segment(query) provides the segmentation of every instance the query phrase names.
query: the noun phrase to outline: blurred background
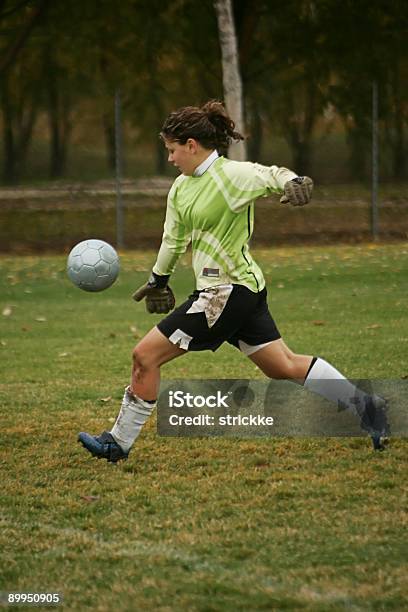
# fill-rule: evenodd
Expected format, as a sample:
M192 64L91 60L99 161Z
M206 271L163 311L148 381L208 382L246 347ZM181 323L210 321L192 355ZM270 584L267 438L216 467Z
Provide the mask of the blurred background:
M95 222L95 209L106 210L98 236L118 243L113 229L119 184L125 224L122 246L143 246L159 239L154 227L161 224L166 193L174 175L158 135L165 116L180 105L199 105L211 98L224 99L219 27L213 0L123 0L117 3L110 0L0 0L0 131L1 137L0 250L58 248L89 235L88 216ZM408 119L408 5L407 1L291 0L279 4L271 0L235 0L231 2L240 70L248 160L288 166L300 174L310 174L316 180L316 217L291 216L287 230L276 234L277 241L295 239L369 238L372 232L373 153L378 159L378 229L384 238L407 238ZM36 234L24 237L26 221L18 215L37 207L57 216L48 215L43 230L39 214L35 219ZM353 205L352 216L343 208L328 215L327 226L319 226L318 205ZM139 228L137 241L134 237L135 223ZM75 221L67 213L76 209Z

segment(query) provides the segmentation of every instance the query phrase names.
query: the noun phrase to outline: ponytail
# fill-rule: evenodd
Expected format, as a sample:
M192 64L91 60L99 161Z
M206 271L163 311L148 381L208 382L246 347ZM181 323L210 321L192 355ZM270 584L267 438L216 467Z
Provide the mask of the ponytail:
M160 134L162 138L182 144L185 144L189 138L196 139L205 149L216 149L222 152L226 152L230 144L234 141L244 140L244 138L239 132L235 130L235 123L227 114L222 102L212 100L199 107L187 106L172 112L166 120Z

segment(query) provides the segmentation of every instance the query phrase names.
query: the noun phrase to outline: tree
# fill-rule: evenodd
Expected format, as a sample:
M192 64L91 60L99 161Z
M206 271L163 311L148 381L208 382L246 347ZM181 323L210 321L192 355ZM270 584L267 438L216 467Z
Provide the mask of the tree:
M65 175L71 139L75 118L74 114L80 103L95 95L95 77L97 58L92 42L95 25L93 21L92 1L84 0L80 6L73 0L68 0L63 3L56 3L50 6L42 27L42 44L43 72L41 82L44 92L44 110L48 120L49 132L49 177L53 179L60 178Z
M38 87L38 79L40 71L34 57L22 53L18 61L14 66L13 71L7 72L3 75L0 88L0 105L3 127L3 150L4 154L3 169L3 180L7 183L15 183L20 179L24 172L28 152L32 137L33 130L41 104L41 91Z
M404 178L408 154L407 134L408 112L408 100L406 95L404 95L403 83L408 81L408 60L400 57L395 57L395 60L389 68L389 78L386 84L384 94L388 111L385 116L384 122L385 126L385 142L391 152L391 171L393 178L399 180Z
M231 0L214 0L214 5L217 17L219 33L219 39L221 50L224 97L226 108L228 113L235 122L238 132L245 134L244 121L243 98L242 84L239 65L238 45L235 30L234 18ZM239 160L246 160L246 149L244 141L240 141L231 145L229 151L229 156Z
M8 4L6 0L2 0L0 4L0 21L5 35L0 46L0 109L3 126L3 180L7 183L17 182L23 173L35 123L37 118L41 103L41 91L39 84L41 73L38 49L32 42L32 35L35 27L39 28L43 19L49 0L39 0L35 2L23 1L13 5Z
M47 8L49 0L37 0L35 3L28 0L21 1L12 7L7 5L7 0L1 0L0 5L0 24L4 22L17 14L19 18L18 28L15 36L8 40L4 49L2 49L2 57L0 61L0 74L4 74L11 68L27 42L35 26L39 23Z
M258 87L263 92L258 96L263 105L263 111L278 134L282 135L289 145L292 156L292 166L299 174L309 174L312 157L312 140L317 120L322 113L326 103L326 91L330 72L321 53L321 41L318 18L314 3L303 0L291 0L279 6L279 13L271 9L271 1L264 0L261 5L260 34L261 47L258 53Z
M331 66L333 84L330 90L330 98L345 122L350 146L350 167L353 175L361 179L368 175L371 134L371 94L373 81L378 82L380 120L386 131L386 142L391 150L393 170L394 176L401 176L406 162L406 148L404 126L407 115L407 101L402 89L404 69L407 65L406 29L404 25L408 18L407 3L397 0L387 3L379 1L362 0L358 3L351 1L326 0L320 7L319 16L321 30L324 34L323 49L324 55ZM383 172L385 167L384 154L381 165Z

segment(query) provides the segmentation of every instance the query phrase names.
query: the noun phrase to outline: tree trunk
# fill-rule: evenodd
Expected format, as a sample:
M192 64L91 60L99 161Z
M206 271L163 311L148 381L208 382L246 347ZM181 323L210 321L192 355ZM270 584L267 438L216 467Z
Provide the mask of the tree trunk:
M8 184L12 184L16 182L17 177L16 166L16 157L15 153L13 133L12 129L10 125L5 124L4 131L4 144L3 149L4 153L3 172L3 179L4 183Z
M299 142L294 152L294 168L296 168L296 172L302 175L310 175L311 159L311 148L310 141L308 140L303 142Z
M349 164L350 178L361 181L368 177L368 158L367 153L370 149L369 134L368 130L358 125L354 125L347 130L347 139L349 146Z
M149 72L149 95L150 103L154 113L155 135L154 133L155 143L155 172L159 175L165 174L166 168L166 151L161 140L158 136L162 126L163 119L165 112L163 104L163 90L158 69L157 54L155 54L155 46L156 42L154 38L150 38L148 52L146 59Z
M13 183L16 179L16 159L14 139L11 105L9 100L8 83L8 79L3 77L1 91L1 106L3 121L3 153L4 157L3 162L3 181L6 183Z
M68 143L71 130L69 101L67 91L63 96L59 89L57 69L49 55L48 59L47 82L47 88L48 106L47 110L49 123L50 139L49 175L51 179L61 178L65 174L68 148Z
M252 161L259 161L261 155L263 138L263 127L262 120L256 100L253 100L249 109L249 130L248 147L249 159Z
M116 166L115 141L115 133L113 117L113 109L111 113L105 112L102 117L103 127L105 139L106 152L106 156L108 168L114 174Z
M393 178L397 180L403 179L405 174L406 156L406 151L404 135L404 124L400 115L397 112L394 117L395 125L395 142L393 143L392 156L392 166Z
M291 149L293 170L300 175L310 174L312 146L311 139L317 115L317 110L315 93L313 83L304 85L303 108L300 112L297 108L296 98L302 95L301 84L296 85L288 91L285 101L285 137Z
M164 175L166 171L166 156L165 149L161 140L157 138L156 143L156 173L159 175Z
M16 37L3 53L0 62L0 74L4 74L14 63L17 57L23 48L37 23L40 19L47 8L49 0L39 0L29 13L27 21L21 28Z
M102 114L102 122L105 141L105 145L107 166L110 172L115 173L116 169L116 154L115 135L114 108L114 102L112 94L112 85L110 84L109 73L109 64L102 41L101 40L99 47L99 64L104 91L103 104L104 102L104 110Z
M392 168L393 178L398 180L403 178L404 174L406 158L404 114L404 108L403 97L401 94L400 79L404 78L400 74L398 62L393 67L391 81L392 110L393 132L394 136L392 144Z
M222 60L222 66L224 97L227 112L234 121L238 132L245 134L244 123L243 100L242 84L239 65L238 47L233 14L231 0L214 0L214 5L217 17ZM246 160L246 148L244 140L233 144L229 148L229 157L239 160Z
M19 126L18 141L18 175L21 176L25 173L27 161L27 156L32 139L32 135L38 112L39 106L38 89L33 94L33 99L27 101L28 108L21 118Z
M157 122L157 127L155 135L155 170L158 175L162 175L165 174L166 168L166 151L161 140L158 136L161 129L164 113L164 109L162 103L162 99L158 92L159 92L159 84L155 82L155 77L152 79L151 100L155 113L155 118Z
M26 163L27 155L31 141L33 129L38 112L39 100L38 88L20 100L12 98L10 92L12 89L9 85L9 80L6 73L2 80L0 95L1 105L1 109L3 117L3 135L4 140L3 147L4 154L3 169L3 179L5 183L14 183L18 181L24 170Z

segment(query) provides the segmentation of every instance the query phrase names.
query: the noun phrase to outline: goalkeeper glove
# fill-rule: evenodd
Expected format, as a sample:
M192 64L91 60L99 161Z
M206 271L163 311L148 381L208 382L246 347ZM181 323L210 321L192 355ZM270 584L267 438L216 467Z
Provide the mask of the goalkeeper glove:
M310 201L313 188L313 183L312 179L306 176L299 176L287 181L284 186L284 194L279 201L282 203L289 203L295 206L302 206L306 204Z
M132 296L134 300L138 302L146 298L146 308L149 313L153 313L166 314L174 308L175 304L175 298L172 290L167 284L170 275L159 276L153 272L152 273L147 283L138 288Z

